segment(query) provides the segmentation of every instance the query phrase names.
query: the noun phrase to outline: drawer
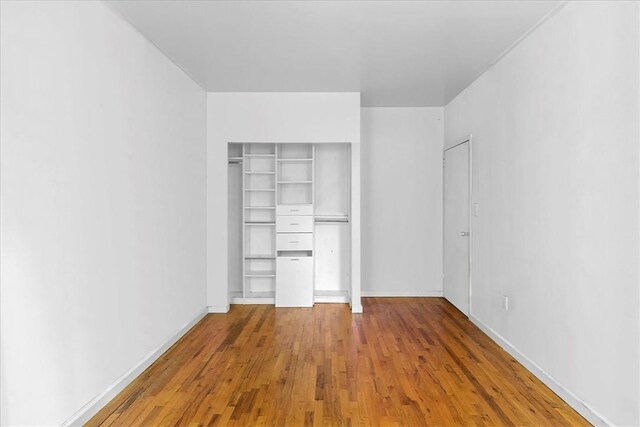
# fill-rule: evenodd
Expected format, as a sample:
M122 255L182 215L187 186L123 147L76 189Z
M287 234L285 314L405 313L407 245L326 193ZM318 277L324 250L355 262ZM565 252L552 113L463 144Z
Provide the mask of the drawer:
M276 307L309 307L313 306L313 257L278 257L276 261L276 282L275 303Z
M313 205L278 205L276 209L276 215L313 215Z
M276 234L276 248L278 251L295 250L313 250L313 234L309 233L304 234L290 233L284 234Z
M313 232L314 220L313 216L278 216L276 219L276 232L293 233L301 232L304 233L309 233Z

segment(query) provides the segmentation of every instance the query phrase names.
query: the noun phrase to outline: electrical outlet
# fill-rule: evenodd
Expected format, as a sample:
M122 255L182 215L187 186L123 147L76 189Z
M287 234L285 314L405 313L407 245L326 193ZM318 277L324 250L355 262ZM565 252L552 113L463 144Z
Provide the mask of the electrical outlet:
M502 307L505 311L509 310L509 298L507 295L503 295L502 303Z

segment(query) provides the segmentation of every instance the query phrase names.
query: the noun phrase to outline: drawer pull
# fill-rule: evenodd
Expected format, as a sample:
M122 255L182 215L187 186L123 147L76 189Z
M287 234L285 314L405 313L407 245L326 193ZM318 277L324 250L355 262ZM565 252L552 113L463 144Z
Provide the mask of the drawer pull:
M299 259L297 258L291 258L290 261L299 261Z
M300 242L298 241L289 241L289 243L296 243L296 244Z
M297 209L291 209L290 212L298 212L301 210Z
M294 225L299 225L299 223L292 223L288 224L293 226Z

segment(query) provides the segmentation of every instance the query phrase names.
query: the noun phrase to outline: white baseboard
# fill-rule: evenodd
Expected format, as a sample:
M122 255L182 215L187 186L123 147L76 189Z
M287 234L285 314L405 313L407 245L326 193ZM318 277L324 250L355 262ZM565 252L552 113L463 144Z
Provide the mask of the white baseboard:
M360 292L362 297L443 297L443 291L441 290L425 291L413 292L375 291L364 291L364 290Z
M597 412L585 402L565 387L535 363L517 349L508 341L495 331L475 316L471 315L469 318L472 322L506 351L539 379L555 393L587 420L594 425L599 426L615 426L613 422Z
M208 306L207 308L207 312L210 313L228 313L230 308L229 305L226 305L222 306Z
M60 426L81 426L94 416L108 403L154 362L207 314L207 310L203 310L198 315L181 327L157 348L151 352L120 377L105 390L96 396L62 424Z

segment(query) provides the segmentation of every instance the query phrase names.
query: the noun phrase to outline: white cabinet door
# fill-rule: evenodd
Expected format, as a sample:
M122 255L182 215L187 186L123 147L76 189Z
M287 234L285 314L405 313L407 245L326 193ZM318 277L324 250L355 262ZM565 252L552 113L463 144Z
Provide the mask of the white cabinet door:
M278 257L276 263L276 288L275 303L276 307L309 307L313 306L313 257Z

